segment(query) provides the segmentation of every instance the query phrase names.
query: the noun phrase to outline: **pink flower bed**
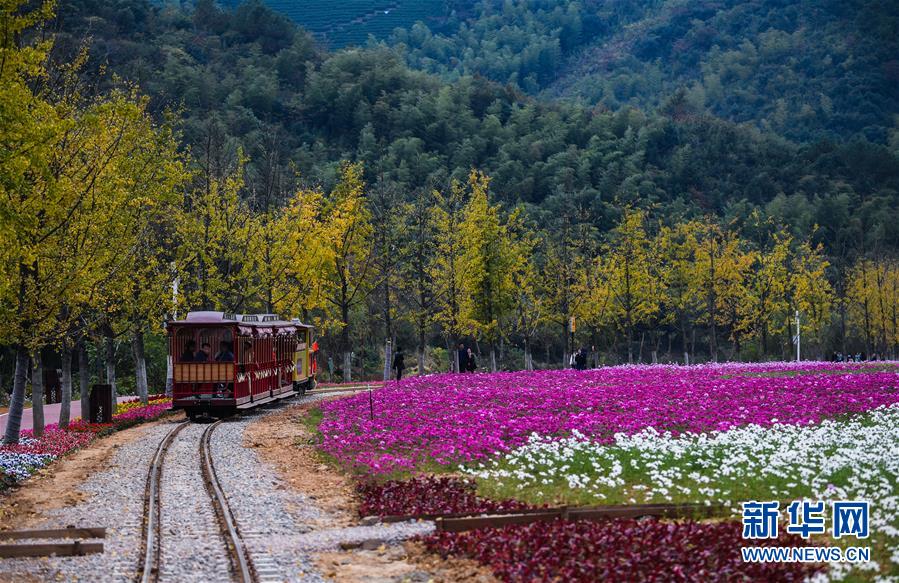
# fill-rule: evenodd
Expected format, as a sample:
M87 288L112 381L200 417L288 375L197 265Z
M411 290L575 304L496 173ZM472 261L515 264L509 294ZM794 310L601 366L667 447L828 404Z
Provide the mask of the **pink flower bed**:
M134 408L122 413L113 416L113 422L117 424L124 422L139 420L151 420L157 418L167 411L171 409L171 402L167 401L162 403L156 404L152 403L146 406Z
M565 370L483 374L449 374L415 377L387 385L374 393L373 416L370 420L369 394L361 394L322 404L323 420L320 426L325 451L344 462L376 474L414 468L423 463L451 464L479 460L524 444L532 432L544 436L566 436L574 429L600 442L608 442L615 432L635 433L649 426L674 432L724 430L748 424L770 425L774 423L804 424L846 413L860 412L899 401L899 372L857 364L817 363L770 363L689 366L623 366L584 371Z
M32 430L25 430L20 433L20 443L12 445L0 444L0 490L26 478L35 471L46 466L62 456L74 450L87 445L100 434L126 428L144 421L156 419L171 408L171 400L162 396L154 396L148 406L131 405L125 412L113 416L113 424L90 424L81 419L74 420L67 429L60 429L56 423L45 426L43 435L39 438L35 438Z
M619 520L603 522L573 522L557 520L502 528L490 528L461 533L437 533L425 538L425 547L444 556L458 556L470 558L488 566L501 581L512 582L666 582L730 582L737 581L798 582L825 568L821 565L794 563L751 563L742 561L740 546L804 546L804 541L797 536L785 535L776 540L754 541L742 539L741 524L736 522L704 523Z
M89 433L69 431L58 428L57 424L46 425L43 435L37 439L33 438L33 430L23 430L20 434L20 443L13 445L0 445L0 451L14 453L60 456L88 444L94 437Z

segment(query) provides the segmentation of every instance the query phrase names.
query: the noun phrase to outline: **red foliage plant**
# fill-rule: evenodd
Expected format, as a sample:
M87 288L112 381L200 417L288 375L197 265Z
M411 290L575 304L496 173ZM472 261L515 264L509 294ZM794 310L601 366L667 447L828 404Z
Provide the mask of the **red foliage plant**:
M626 582L751 581L784 582L802 581L812 574L823 569L822 565L794 563L755 563L743 562L739 547L752 545L781 546L803 546L802 538L789 535L770 541L751 541L742 539L741 524L731 521L714 523L619 520L600 522L558 520L456 533L437 533L424 538L426 548L443 556L460 556L473 559L491 568L500 580L510 582Z
M515 500L496 501L480 497L476 494L474 482L454 477L416 477L406 481L389 481L382 483L362 483L356 488L361 500L359 510L360 516L389 516L393 515L412 516L458 513L479 513L503 510L514 510L531 507Z

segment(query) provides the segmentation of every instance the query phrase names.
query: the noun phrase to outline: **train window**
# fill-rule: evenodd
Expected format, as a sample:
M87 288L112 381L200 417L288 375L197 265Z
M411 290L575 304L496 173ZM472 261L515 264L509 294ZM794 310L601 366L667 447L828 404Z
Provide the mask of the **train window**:
M217 361L222 362L233 361L232 334L230 329L218 327L219 328L207 328L199 329L197 333L197 351L194 358L194 362L210 362Z
M239 363L244 364L252 363L254 359L253 341L248 337L242 337L238 339L238 350L237 355Z
M173 340L172 355L178 355L178 362L190 362L194 361L195 353L197 349L195 336L193 330L189 328L183 328L178 330Z

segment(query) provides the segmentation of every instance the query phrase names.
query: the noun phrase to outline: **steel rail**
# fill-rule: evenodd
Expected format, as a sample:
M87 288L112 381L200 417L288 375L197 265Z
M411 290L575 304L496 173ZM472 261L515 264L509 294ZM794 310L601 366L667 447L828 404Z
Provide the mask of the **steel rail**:
M257 580L255 570L247 549L237 527L229 505L220 485L210 451L210 441L213 431L223 420L219 420L209 426L202 435L200 443L200 454L204 479L207 490L212 500L225 539L230 551L232 562L239 580L244 583L252 583Z
M148 583L157 579L159 574L160 541L160 484L164 459L168 449L177 434L189 424L185 421L179 424L170 431L161 442L155 453L149 469L144 500L144 515L141 544L143 560L139 566L137 580L143 583Z

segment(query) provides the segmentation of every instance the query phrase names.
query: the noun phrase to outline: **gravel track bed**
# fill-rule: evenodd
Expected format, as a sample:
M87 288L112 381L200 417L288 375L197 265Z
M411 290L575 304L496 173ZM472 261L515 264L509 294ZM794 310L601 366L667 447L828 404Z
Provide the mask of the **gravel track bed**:
M160 503L161 511L160 533L161 551L159 580L164 583L223 581L231 579L231 568L227 552L211 499L207 492L203 476L199 449L200 439L208 425L188 424L176 437L166 453L162 467Z
M211 452L220 484L254 563L267 565L272 578L262 576L262 580L322 581L321 576L313 566L308 553L317 551L338 549L341 543L353 543L374 539L391 543L433 531L433 522L413 522L331 529L315 529L315 523L328 518L328 514L316 506L314 501L301 494L286 488L278 481L252 448L233 446L243 442L244 432L249 424L273 412L263 410L244 416L238 420L224 422L215 429L211 439ZM301 402L310 402L322 399L321 394L304 398Z
M413 522L339 528L314 528L329 516L311 499L282 485L252 448L242 447L245 428L251 423L278 411L267 408L218 425L211 436L210 451L219 481L262 582L297 581L318 583L325 580L313 564L311 553L339 548L341 543L359 543L372 540L389 544L433 531L432 522ZM171 422L143 429L144 435L118 448L106 470L91 477L80 488L90 496L80 505L46 513L49 519L38 528L54 528L68 526L106 526L105 553L81 557L0 559L0 579L37 578L41 580L115 582L133 581L138 567L146 479L149 465L160 442L180 419L179 415ZM161 504L162 512L162 581L230 581L230 565L201 472L198 441L208 425L200 424L185 427L170 446L163 465ZM295 399L293 403L315 402L334 393Z

